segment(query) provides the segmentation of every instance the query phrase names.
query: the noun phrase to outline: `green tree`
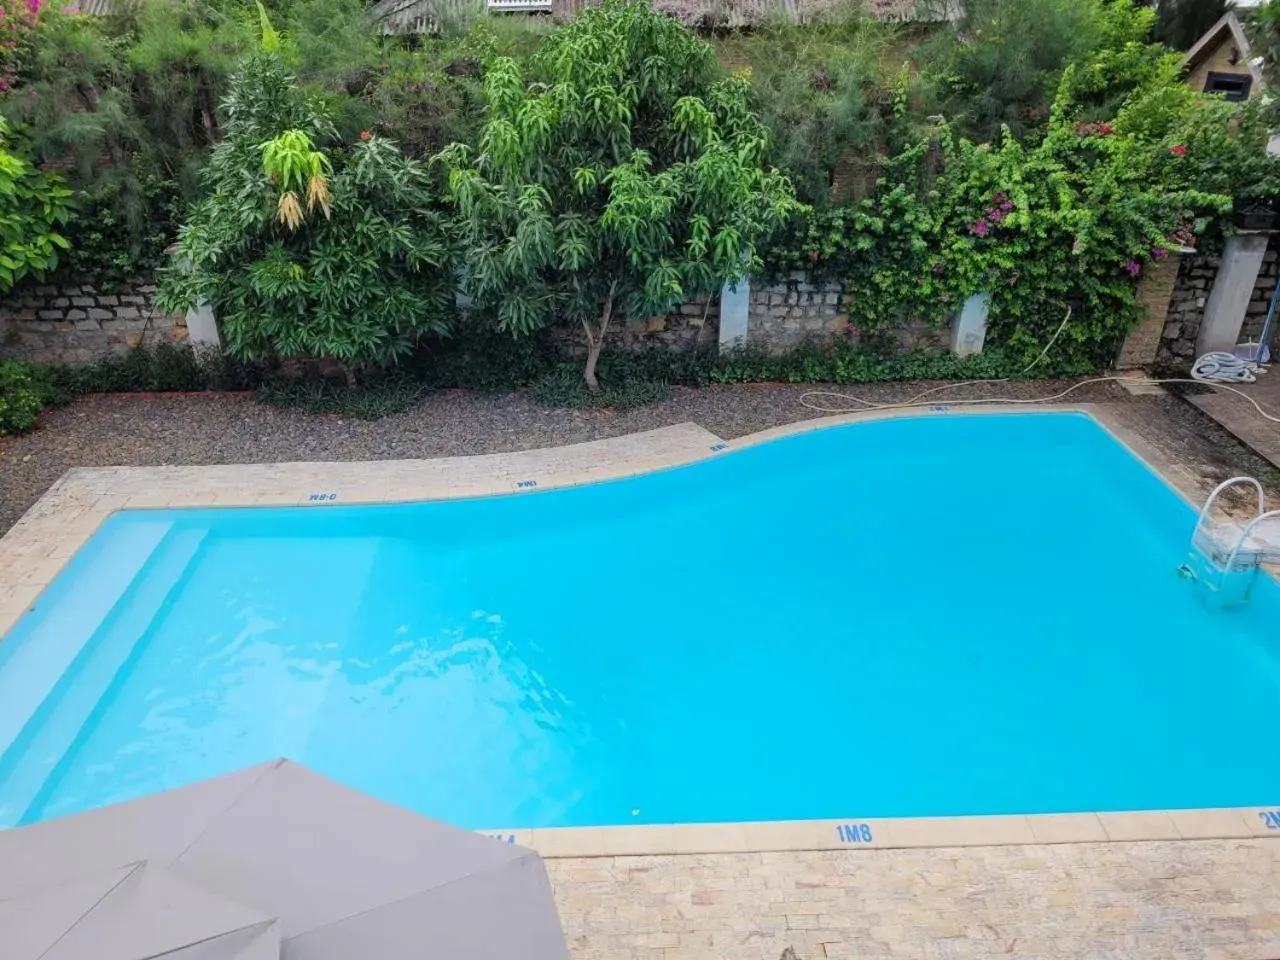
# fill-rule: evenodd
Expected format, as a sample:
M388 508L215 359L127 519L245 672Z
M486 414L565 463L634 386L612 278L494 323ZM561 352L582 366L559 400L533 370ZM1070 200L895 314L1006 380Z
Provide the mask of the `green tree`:
M351 383L357 368L391 364L410 351L424 332L444 332L452 305L455 281L425 166L403 157L392 141L364 133L351 144L341 143L316 101L306 98L277 54L264 53L250 59L234 80L223 110L225 139L215 148L205 175L208 197L194 208L180 235L177 263L162 274L159 301L163 309L177 310L208 302L220 320L230 354L247 359L328 358L341 362Z
M761 163L768 144L764 127L748 106L749 85L744 78L719 78L711 47L674 20L653 11L645 0L606 0L603 6L590 8L542 44L527 79L515 61L498 57L488 64L485 79L486 121L477 151L455 142L442 153L465 247L470 291L480 307L494 310L499 328L518 336L560 320L582 326L588 347L583 379L596 390L596 363L612 322L661 313L689 297L710 292L758 267L757 242L797 207L789 179Z

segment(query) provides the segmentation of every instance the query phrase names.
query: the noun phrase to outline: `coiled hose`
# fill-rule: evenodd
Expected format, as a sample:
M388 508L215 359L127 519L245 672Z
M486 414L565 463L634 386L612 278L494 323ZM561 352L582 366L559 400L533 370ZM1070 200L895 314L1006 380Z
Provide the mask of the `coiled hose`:
M1218 351L1204 354L1195 361L1190 374L1191 378L1197 381L1211 383L1234 382L1251 383L1256 381L1257 363L1243 360L1230 353Z

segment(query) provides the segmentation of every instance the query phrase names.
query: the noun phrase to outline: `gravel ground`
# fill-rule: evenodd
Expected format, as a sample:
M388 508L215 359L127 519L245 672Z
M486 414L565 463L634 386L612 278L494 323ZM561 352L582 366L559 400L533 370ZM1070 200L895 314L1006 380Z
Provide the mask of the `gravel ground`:
M434 394L410 411L370 423L256 404L248 395L108 395L87 397L43 415L37 430L25 436L0 439L0 532L7 529L66 470L79 466L192 464L418 458L510 451L591 440L692 421L727 439L820 415L801 405L800 398L811 386L747 385L673 390L668 400L625 412L549 408L535 405L518 393L494 398L454 390ZM1072 393L1071 401L1106 402L1165 454L1191 466L1208 484L1236 472L1251 472L1280 487L1280 476L1190 405L1174 397L1130 397L1114 385L1090 385ZM1055 393L1070 384L1044 381L947 389L945 397L1037 397ZM937 384L901 383L827 388L878 402L903 400Z

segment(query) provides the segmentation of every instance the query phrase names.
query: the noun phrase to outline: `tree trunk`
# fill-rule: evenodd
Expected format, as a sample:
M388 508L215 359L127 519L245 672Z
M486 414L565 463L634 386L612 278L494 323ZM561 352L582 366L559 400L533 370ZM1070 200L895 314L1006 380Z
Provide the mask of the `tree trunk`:
M583 319L583 325L587 340L588 353L583 375L589 390L594 393L600 389L596 375L596 367L611 320L617 283L616 279L611 284L601 312L598 332L593 332L589 320Z
M596 375L596 367L603 343L602 338L589 338L587 359L583 374L586 383L590 391L594 393L600 389Z

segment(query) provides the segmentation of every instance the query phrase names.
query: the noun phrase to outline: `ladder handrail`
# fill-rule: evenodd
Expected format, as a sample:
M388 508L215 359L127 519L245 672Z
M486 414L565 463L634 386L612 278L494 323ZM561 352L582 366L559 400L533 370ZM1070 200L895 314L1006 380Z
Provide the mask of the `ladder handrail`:
M1197 519L1195 530L1197 531L1209 517L1214 503L1221 493L1231 486L1238 484L1251 484L1257 492L1257 508L1254 514L1254 520L1259 519L1265 512L1265 495L1262 485L1256 478L1249 476L1237 476L1224 481L1217 486L1209 495Z
M1280 509L1261 513L1246 525L1245 525L1235 546L1228 558L1225 568L1225 572L1230 572L1237 556L1241 550L1245 542L1256 526L1266 520L1280 518Z

